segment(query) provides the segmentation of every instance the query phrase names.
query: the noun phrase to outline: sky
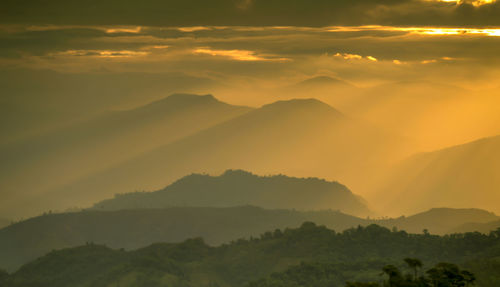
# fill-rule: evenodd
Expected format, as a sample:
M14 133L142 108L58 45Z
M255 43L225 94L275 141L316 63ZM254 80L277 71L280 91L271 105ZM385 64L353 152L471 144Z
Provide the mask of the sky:
M0 149L68 125L90 119L108 111L132 109L176 93L213 94L217 99L231 104L258 107L283 99L313 97L325 102L349 117L378 127L415 142L414 153L436 150L490 136L500 134L500 2L489 0L442 1L428 0L215 0L81 1L3 0L0 9ZM309 79L326 79L340 84L307 84Z

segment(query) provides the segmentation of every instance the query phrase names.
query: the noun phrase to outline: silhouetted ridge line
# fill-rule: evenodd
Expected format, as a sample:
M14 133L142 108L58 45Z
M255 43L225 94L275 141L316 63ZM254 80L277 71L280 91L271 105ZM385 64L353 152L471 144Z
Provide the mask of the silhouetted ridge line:
M330 86L334 85L348 87L354 87L353 85L343 80L326 76L317 76L319 77L315 77L307 79L296 84L295 87L304 88L312 87L317 86Z
M275 111L284 110L292 110L296 109L307 110L315 110L319 109L319 110L332 112L337 113L340 117L341 113L331 106L319 100L312 98L307 99L298 99L284 100L278 101L262 106L261 110L271 110Z
M180 179L163 189L153 192L141 192L121 194L112 199L102 201L94 205L94 208L105 210L115 210L135 208L158 208L176 206L201 206L226 207L244 205L254 205L266 208L275 208L308 210L335 209L350 213L369 213L368 209L359 197L355 195L345 186L337 182L331 182L316 178L296 178L283 175L259 176L243 170L228 170L219 176L213 176L205 174L191 174Z

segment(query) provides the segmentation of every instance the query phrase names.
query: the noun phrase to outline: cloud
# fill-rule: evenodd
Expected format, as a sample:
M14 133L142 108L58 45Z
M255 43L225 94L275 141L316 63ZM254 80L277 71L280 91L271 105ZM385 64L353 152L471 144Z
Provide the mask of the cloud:
M117 33L140 33L142 28L140 27L134 27L130 28L124 27L118 27L116 28L109 28L105 30L107 34L108 33L110 34Z
M378 32L382 31L393 32L402 32L410 34L420 35L439 36L456 36L454 35L468 36L475 35L497 37L500 36L500 28L471 28L449 27L404 27L392 26L370 25L364 26L354 26L342 27L344 26L329 27L326 29L330 32Z
M467 3L472 5L476 7L479 7L485 5L491 4L497 1L495 0L425 0L428 1L435 1L439 2L456 3L454 4L459 5L462 3Z
M236 5L237 8L241 10L245 10L249 9L252 5L254 1L255 0L240 0Z
M336 57L340 57L346 60L358 59L362 59L363 57L359 55L355 54L344 53L340 54L342 53L337 53L333 56Z
M196 26L192 27L181 27L177 28L179 31L184 32L193 32L200 31L211 30L211 28L203 26Z
M83 56L87 56L105 58L126 58L133 57L146 56L150 54L149 52L145 51L117 50L119 51L113 50L70 50L66 51L49 54L49 56L76 56L80 57Z
M420 62L423 64L427 64L436 63L437 61L436 59L433 59L429 60L424 60Z
M368 56L364 57L360 55L347 53L337 53L332 56L337 57L338 57L342 58L346 60L360 60L365 59L370 61L377 62L378 60L378 59L372 56Z
M214 56L220 56L229 58L233 60L242 61L285 61L290 60L286 58L266 57L257 55L255 51L241 50L236 49L232 50L216 50L205 47L201 47L196 49L192 52L195 54L202 54Z
M455 26L464 27L487 26L500 26L500 2L489 0L432 1L424 0L359 0L337 1L283 0L270 1L266 0L175 0L167 1L145 0L140 2L115 0L97 2L93 5L82 5L76 1L55 0L51 1L31 0L32 1L3 0L0 10L0 24L24 24L89 25L108 25L182 27L211 26L303 26L316 27L338 25L387 25L410 26Z

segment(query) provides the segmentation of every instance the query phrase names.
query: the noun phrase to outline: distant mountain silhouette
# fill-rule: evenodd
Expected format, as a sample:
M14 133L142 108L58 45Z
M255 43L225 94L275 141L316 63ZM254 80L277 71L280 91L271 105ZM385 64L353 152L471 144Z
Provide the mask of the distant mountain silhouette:
M265 177L259 176L240 170L229 170L219 176L195 174L184 177L165 188L155 192L138 192L118 195L114 199L106 200L96 204L94 208L101 210L116 210L136 208L161 208L175 206L199 206L226 207L244 205L253 205L271 209L285 209L316 210L333 209L352 214L369 214L370 212L361 199L355 195L345 186L336 182L330 182L315 178L295 178L282 175Z
M486 233L486 234L492 231L496 230L500 228L500 220L496 220L491 222L483 223L479 223L473 222L465 223L457 227L450 230L450 233L462 233L467 231L468 232L474 231L482 233Z
M176 94L144 106L129 110L110 112L93 120L78 124L1 149L0 154L1 159L0 166L0 185L5 197L0 206L11 200L15 200L18 193L22 190L25 197L48 190L56 188L73 181L105 169L162 145L175 141L192 134L250 111L247 107L232 106L219 101L210 95L201 96L186 94ZM38 180L24 180L20 178L29 178Z
M495 100L488 98L487 93L476 93L453 85L429 81L415 80L413 81L401 81L360 89L359 95L353 95L351 101L342 105L336 105L345 113L387 129L396 133L414 138L420 146L417 150L434 150L488 136L494 135L500 132L500 127L495 121L499 119L498 115L500 110Z
M134 72L91 72L67 73L44 69L19 69L0 70L0 83L3 101L0 107L0 131L3 135L0 139L0 146L11 142L26 140L34 136L60 128L69 126L85 120L91 120L100 114L117 107L128 109L181 91L191 93L203 93L221 85L217 81L205 78L187 75L181 72L152 73Z
M294 86L294 87L299 88L312 88L328 86L341 86L354 88L355 86L343 80L326 76L319 76L311 78L310 78L300 82L295 85Z
M339 181L355 190L361 185L368 181L368 175L381 162L386 163L405 151L406 143L402 138L348 118L332 107L314 99L300 99L302 100L279 101L248 112L242 115L174 142L163 145L149 152L138 155L129 160L36 197L23 202L23 207L40 212L50 209L63 210L69 206L87 206L115 194L130 192L136 190L158 190L187 174L196 173L204 173L219 174L228 169L239 169L248 170L260 174L284 174L297 177L318 177Z
M469 143L433 152L416 155L403 162L391 176L387 185L379 191L380 196L384 195L390 204L386 207L397 212L411 213L420 210L438 206L447 206L456 208L467 207L485 208L499 213L500 194L498 190L500 179L498 172L500 168L500 136L483 139Z
M361 92L361 89L341 79L325 76L317 76L289 85L279 88L272 92L276 98L284 99L303 98L314 98L332 104L337 108L342 108L345 101L350 102L354 96Z
M162 209L136 209L112 211L87 210L81 212L43 215L14 224L0 230L0 269L14 270L21 265L52 250L82 245L88 242L103 244L115 248L135 249L159 242L178 242L195 237L203 237L206 242L212 245L217 245L244 237L257 236L268 230L298 227L305 221L315 222L340 232L348 228L373 224L421 234L425 228L432 234L443 234L451 230L455 230L465 222L484 222L496 217L488 212L477 210L465 210L437 209L404 218L377 220L364 219L344 214L337 211L316 211L270 210L249 206L224 208L198 207L177 207ZM462 232L471 231L476 229L462 229ZM286 180L277 178L267 180ZM485 230L486 234L491 230Z
M389 227L391 226L395 226L399 229L414 233L420 233L423 229L427 229L430 233L441 234L454 233L457 227L461 226L465 223L475 223L480 224L500 219L500 218L493 213L479 209L464 209L442 208L433 208L428 211L420 213L407 217L402 217L379 222L379 224ZM468 232L475 231L473 228L466 227L460 232ZM494 229L489 230L485 230L484 233L488 233Z

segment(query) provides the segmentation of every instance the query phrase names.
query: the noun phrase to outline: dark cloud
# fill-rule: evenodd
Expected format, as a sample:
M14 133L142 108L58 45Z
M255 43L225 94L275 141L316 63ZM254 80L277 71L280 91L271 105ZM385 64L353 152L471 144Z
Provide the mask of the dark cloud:
M471 1L463 1L458 4L449 2L408 0L284 0L256 0L252 1L232 0L147 0L143 1L121 0L98 1L92 0L82 1L4 0L0 9L0 23L40 24L117 25L180 26L205 25L250 25L255 26L278 25L308 26L349 25L366 25L370 24L391 25L452 25L457 26L500 25L500 3L496 2L476 7Z

